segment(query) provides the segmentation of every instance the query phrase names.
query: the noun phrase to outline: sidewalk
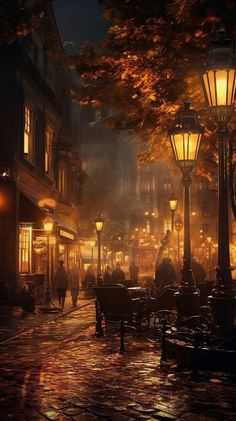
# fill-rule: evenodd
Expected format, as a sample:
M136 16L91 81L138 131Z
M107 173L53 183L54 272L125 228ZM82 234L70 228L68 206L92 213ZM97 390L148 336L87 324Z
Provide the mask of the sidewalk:
M0 306L0 342L4 341L12 337L20 334L25 331L29 329L33 329L40 325L40 324L45 323L65 314L76 309L81 306L85 305L91 301L86 299L78 299L77 307L75 309L72 305L71 300L69 293L66 298L64 310L63 312L60 311L56 313L44 313L40 312L40 306L36 306L36 309L34 313L30 313L24 314L21 307L10 306L4 305ZM53 304L58 308L58 302L55 297L53 300Z

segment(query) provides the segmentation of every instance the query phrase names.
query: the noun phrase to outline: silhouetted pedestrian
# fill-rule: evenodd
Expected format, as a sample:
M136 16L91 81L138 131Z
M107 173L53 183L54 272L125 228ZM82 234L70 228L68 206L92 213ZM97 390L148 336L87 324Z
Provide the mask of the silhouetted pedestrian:
M112 283L112 275L111 268L108 266L106 266L106 269L103 276L103 283L104 285L108 285Z
M68 279L69 283L69 288L71 293L72 301L72 305L75 307L77 304L78 295L79 291L79 273L78 269L75 264L73 264L71 270L69 271L69 275Z
M64 262L63 260L59 260L59 265L55 273L55 279L54 277L55 282L55 285L57 293L58 298L59 306L61 306L62 310L64 309L64 305L65 301L66 293L68 286L68 276L64 266Z
M94 287L96 283L96 279L94 273L94 271L92 265L89 265L85 274L84 280L84 284L86 289L90 290Z
M155 283L157 290L158 294L160 292L167 286L175 285L176 283L176 273L174 267L171 262L171 258L166 257L164 259L163 257L161 264L158 265L156 270L155 277Z
M138 266L136 266L134 262L132 262L129 268L130 278L134 283L134 285L137 285L138 284L138 280L139 270Z
M118 263L116 264L116 268L112 273L112 283L115 284L122 283L125 279L125 275L124 271L120 268L120 264Z

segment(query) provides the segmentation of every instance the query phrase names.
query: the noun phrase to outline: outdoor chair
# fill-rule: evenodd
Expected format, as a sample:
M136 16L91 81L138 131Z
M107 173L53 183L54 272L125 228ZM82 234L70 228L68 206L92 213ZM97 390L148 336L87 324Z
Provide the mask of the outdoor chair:
M100 315L96 317L101 317L105 322L105 326L108 324L119 324L120 330L120 353L125 351L124 337L125 333L125 325L129 324L130 325L135 328L140 322L143 315L141 310L141 303L143 303L143 299L138 297L132 298L129 294L129 290L121 285L112 285L114 286L93 287L97 298L97 307L99 307ZM148 313L144 317L148 318Z

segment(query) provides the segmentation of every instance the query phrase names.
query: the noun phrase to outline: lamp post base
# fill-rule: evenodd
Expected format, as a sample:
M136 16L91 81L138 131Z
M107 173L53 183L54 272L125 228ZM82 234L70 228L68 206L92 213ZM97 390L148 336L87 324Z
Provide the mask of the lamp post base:
M213 319L213 326L216 331L221 332L227 331L233 329L235 325L236 305L236 296L232 295L228 295L223 292L218 291L214 289L212 296L208 296L208 301L210 306Z
M178 323L182 324L181 323L181 321L185 319L190 317L199 315L200 305L200 299L199 292L196 288L195 286L180 286L179 291L175 293L177 312L177 317Z

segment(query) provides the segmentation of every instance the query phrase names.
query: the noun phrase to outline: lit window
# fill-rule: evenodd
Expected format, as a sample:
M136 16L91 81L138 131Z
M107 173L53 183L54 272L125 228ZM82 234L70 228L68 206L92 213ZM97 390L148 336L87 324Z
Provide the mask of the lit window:
M25 105L24 108L24 158L31 162L33 162L33 115L32 109L27 105Z
M51 179L53 176L53 169L52 160L53 142L53 131L51 128L47 127L45 135L45 172Z
M65 163L64 162L60 162L59 164L58 179L58 189L61 196L61 197L65 198L67 194L67 168Z
M31 230L28 228L22 228L20 229L19 240L19 273L29 273L30 271L30 254L31 234Z

